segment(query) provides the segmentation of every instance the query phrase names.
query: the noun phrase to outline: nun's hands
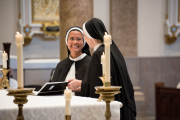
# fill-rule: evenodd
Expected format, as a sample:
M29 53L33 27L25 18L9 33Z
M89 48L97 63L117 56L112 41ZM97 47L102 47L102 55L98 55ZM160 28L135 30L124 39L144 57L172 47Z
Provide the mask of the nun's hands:
M67 87L69 88L67 89L71 89L73 93L74 92L81 92L81 82L83 81L75 79L71 79L67 81L69 82Z

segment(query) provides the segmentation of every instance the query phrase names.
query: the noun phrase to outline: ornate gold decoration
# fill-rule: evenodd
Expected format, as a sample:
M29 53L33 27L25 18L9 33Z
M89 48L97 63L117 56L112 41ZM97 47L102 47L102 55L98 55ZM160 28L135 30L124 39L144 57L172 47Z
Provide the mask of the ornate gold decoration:
M32 18L32 23L46 23L48 21L59 21L59 0L45 0L40 2L39 0L31 0Z
M34 88L25 88L21 89L13 89L7 90L8 92L7 96L8 95L9 96L13 96L16 98L12 101L16 104L18 104L19 109L18 113L17 120L24 120L23 111L23 104L27 103L28 102L27 97L27 95L33 95L34 93L33 92Z
M71 120L71 115L65 115L65 120Z
M53 22L47 22L42 24L42 28L41 29L44 33L46 36L51 37L55 36L56 37L60 35L59 28L59 22L55 21ZM53 30L51 31L52 30L49 31L46 29L50 28ZM56 30L57 28L58 26L58 30Z
M95 93L98 94L100 94L101 97L100 98L98 101L101 101L102 100L106 102L106 110L105 114L106 120L111 120L111 115L112 117L110 109L110 103L112 100L113 102L115 98L114 95L121 93L119 90L121 87L122 86L112 86L108 87L102 86L97 86L95 87L96 91Z
M9 86L9 81L7 77L7 75L9 71L9 70L6 69L8 68L2 68L4 69L0 71L3 73L3 77L0 84L0 89L4 89L6 86L7 89L11 89L10 84Z
M32 39L33 38L29 36L29 35L31 31L31 27L28 25L24 26L23 29L25 34L23 47L24 46L29 45Z
M171 36L167 34L165 36L165 41L167 44L171 44L175 42L177 38L178 37L174 34L177 32L177 26L176 25L172 25L170 29L171 30L172 36Z

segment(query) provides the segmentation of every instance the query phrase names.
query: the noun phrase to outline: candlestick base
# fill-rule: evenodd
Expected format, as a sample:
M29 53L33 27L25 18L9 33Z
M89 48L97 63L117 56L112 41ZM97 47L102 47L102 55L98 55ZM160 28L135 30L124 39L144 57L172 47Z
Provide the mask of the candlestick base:
M23 111L23 104L27 103L28 102L27 97L29 95L33 95L34 94L33 91L35 88L26 88L22 89L13 89L7 90L8 92L7 96L8 95L9 96L13 96L16 98L12 101L16 104L18 104L19 109L18 113L17 120L24 120Z
M71 120L71 115L65 115L65 120Z
M7 89L11 89L8 78L7 79L7 75L9 71L9 70L6 69L8 68L2 68L4 69L0 71L3 73L3 77L1 82L0 85L0 89L4 89L6 86Z
M111 120L111 117L110 104L111 101L114 101L115 97L113 96L120 93L122 93L118 90L122 87L120 86L112 86L108 87L102 86L97 86L95 87L96 91L95 93L98 94L100 94L100 96L98 100L99 101L103 100L104 101L106 102L106 110L105 114L106 120Z

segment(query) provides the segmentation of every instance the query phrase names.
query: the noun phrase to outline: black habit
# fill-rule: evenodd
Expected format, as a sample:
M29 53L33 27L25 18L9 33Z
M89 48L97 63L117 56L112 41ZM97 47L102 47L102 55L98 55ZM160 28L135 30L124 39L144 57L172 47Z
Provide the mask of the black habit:
M135 120L136 114L136 107L135 103L133 86L130 79L124 58L120 51L114 42L112 41L111 47L110 50L110 54L111 74L111 85L114 86L122 86L121 90L120 88L121 93L116 95L115 96L115 100L119 101L123 103L123 107L120 110L121 120ZM95 86L103 86L103 84L100 78L98 77L102 76L101 56L104 51L104 45L101 45L92 55L89 69L83 79L81 86L81 95L83 96L97 98L99 97L99 94L95 94ZM107 31L102 21L96 18L94 18L84 24L83 28L84 32L86 28L86 30L92 38L101 40L103 43L103 40L104 32L108 32Z
M69 58L69 57L63 60L64 61L59 62L55 70L54 76L53 77L52 82L58 82L65 81L67 75L71 67L74 62L75 61L71 61ZM76 79L82 80L86 72L89 67L89 65L91 57L87 55L82 59L80 60L75 62L75 68L76 72L75 75ZM80 94L80 92L76 92L75 95L79 96Z

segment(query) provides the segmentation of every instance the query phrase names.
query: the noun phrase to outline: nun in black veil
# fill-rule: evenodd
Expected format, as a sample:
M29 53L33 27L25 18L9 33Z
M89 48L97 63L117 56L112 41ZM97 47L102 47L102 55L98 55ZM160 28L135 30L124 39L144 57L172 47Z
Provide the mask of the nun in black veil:
M78 27L74 26L76 27L72 27L67 31L65 39L66 39L67 48L68 52L68 57L62 61L58 63L57 67L56 67L55 71L52 76L51 81L52 82L70 81L72 80L70 79L77 79L82 80L86 72L89 67L90 59L91 59L90 54L89 47L85 40L84 40L82 28ZM75 95L79 96L81 94L80 92L76 92Z
M76 87L80 87L81 85L81 95L87 97L99 98L99 94L95 94L95 86L102 86L103 84L99 77L102 76L101 54L104 52L103 37L106 31L108 33L103 23L100 19L94 18L84 23L83 28L83 33L86 41L91 48L94 48L94 52L91 58L90 66L82 82L80 81L79 80L80 86L76 86ZM136 118L136 107L135 103L133 86L130 79L126 65L124 58L120 51L112 39L112 43L110 47L110 54L111 74L111 85L114 86L122 86L120 94L115 95L115 100L119 101L123 103L123 107L120 110L121 120L135 120ZM73 89L74 86L69 83L68 85L70 89L74 90Z

